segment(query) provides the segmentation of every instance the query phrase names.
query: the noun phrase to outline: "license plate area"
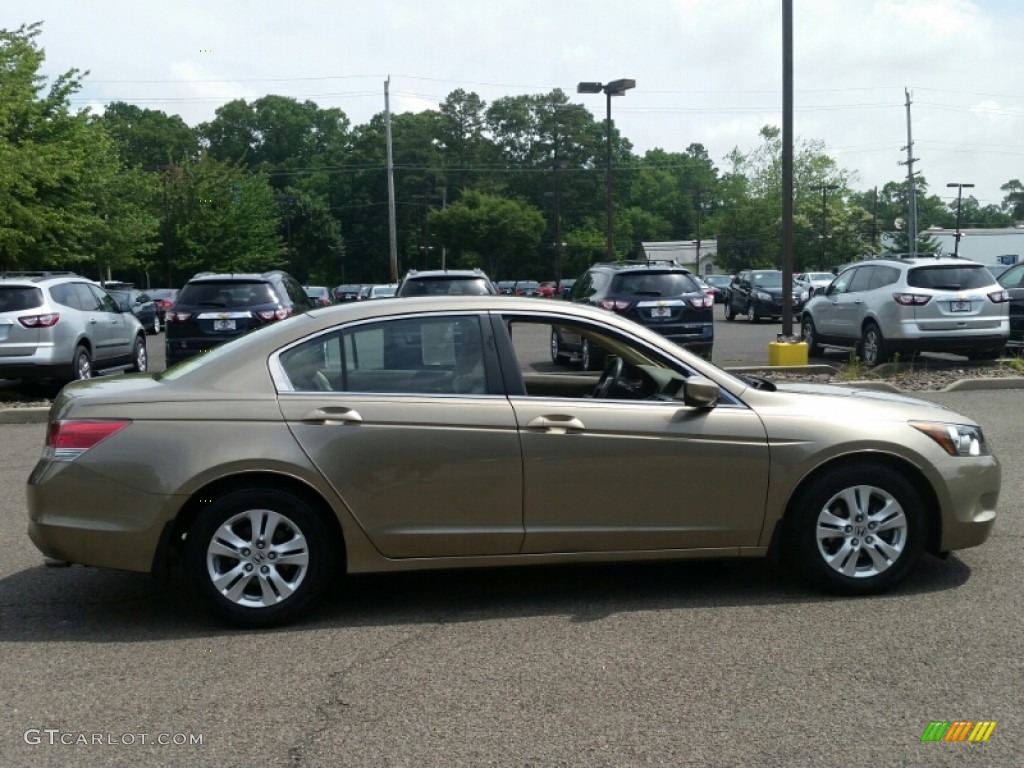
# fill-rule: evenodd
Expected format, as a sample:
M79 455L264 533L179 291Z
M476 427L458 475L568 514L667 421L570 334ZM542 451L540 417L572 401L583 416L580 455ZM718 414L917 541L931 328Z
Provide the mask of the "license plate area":
M213 322L213 327L215 331L232 331L236 329L236 324L234 319L215 319Z
M671 317L672 312L670 307L653 307L651 310L651 314L652 318L661 319L667 318Z
M952 301L950 304L950 312L967 312L971 311L971 301Z

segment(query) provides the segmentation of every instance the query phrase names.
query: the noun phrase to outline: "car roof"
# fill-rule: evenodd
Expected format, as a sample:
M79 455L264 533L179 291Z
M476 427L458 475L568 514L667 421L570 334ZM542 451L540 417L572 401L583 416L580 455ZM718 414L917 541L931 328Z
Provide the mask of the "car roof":
M453 269L451 270L426 270L422 271L414 270L410 270L405 277L406 279L435 278L453 278L467 277L475 279L480 278L486 279L487 275L481 269Z
M669 271L690 274L694 273L674 260L647 259L649 260L627 260L607 262L597 262L591 266L590 270L609 270L617 272L634 271L644 271L651 270L661 272Z

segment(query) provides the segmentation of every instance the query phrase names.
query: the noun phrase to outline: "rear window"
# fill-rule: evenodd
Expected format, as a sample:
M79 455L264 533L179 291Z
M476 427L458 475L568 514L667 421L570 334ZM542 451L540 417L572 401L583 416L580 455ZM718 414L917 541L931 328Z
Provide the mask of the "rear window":
M244 307L280 303L269 283L260 281L203 281L188 284L182 289L175 302L180 305L222 307Z
M643 273L618 275L612 290L615 293L631 295L667 297L702 291L692 277L686 274L678 273L648 273Z
M990 272L981 264L970 266L931 266L915 268L909 271L907 279L908 287L942 290L964 290L982 288L993 285L995 281Z
M401 296L432 295L487 295L493 293L488 281L482 278L462 279L440 278L426 278L407 281L403 286Z
M43 302L41 289L35 287L27 286L0 286L0 312L18 311L31 309L41 306Z

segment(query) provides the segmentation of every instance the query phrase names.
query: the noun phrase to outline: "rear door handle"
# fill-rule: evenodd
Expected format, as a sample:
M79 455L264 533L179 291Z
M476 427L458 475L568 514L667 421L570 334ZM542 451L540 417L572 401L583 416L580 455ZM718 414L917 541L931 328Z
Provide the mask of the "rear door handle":
M565 434L569 432L585 431L585 425L577 418L571 416L557 414L559 415L538 416L528 422L527 427L531 429L541 430L556 434Z
M313 424L357 424L362 423L363 419L359 413L353 409L345 407L325 407L312 409L303 415L300 420L304 423Z

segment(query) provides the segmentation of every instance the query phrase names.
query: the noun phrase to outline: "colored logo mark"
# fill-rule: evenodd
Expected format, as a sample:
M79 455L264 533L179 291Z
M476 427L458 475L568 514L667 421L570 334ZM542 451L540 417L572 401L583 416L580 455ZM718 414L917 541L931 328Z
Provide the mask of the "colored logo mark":
M200 49L200 51L198 52L205 53L211 53L214 51L211 49Z
M948 741L974 741L983 742L988 740L997 725L997 721L931 721L919 739L923 742Z

